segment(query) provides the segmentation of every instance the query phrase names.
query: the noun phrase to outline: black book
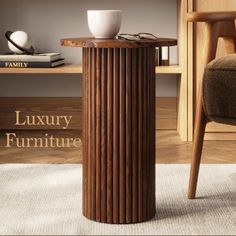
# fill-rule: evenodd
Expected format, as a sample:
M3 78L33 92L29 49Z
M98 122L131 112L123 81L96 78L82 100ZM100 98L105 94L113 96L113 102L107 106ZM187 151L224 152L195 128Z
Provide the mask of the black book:
M3 68L50 68L57 67L64 64L64 59L60 59L55 61L49 62L33 62L15 61L0 61L0 67Z

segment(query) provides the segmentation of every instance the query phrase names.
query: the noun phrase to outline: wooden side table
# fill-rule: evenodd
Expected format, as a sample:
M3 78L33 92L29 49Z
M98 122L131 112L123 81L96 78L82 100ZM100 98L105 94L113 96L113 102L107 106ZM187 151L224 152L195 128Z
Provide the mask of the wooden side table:
M160 39L153 41L148 40L130 41L110 39L78 38L76 39L61 39L61 45L83 48L83 214L88 218L95 221L109 223L130 223L141 222L152 218L155 214L155 47L176 45L176 39Z

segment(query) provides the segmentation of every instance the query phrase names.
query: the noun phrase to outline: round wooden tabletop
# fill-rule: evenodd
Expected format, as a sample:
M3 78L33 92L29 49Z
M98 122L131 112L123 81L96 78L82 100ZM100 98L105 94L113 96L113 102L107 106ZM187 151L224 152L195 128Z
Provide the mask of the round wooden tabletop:
M115 39L106 39L86 38L70 38L66 39L61 39L61 45L64 46L76 47L87 48L130 48L151 47L158 47L169 46L173 46L177 45L177 41L176 39L164 38L159 38L155 40L152 40L142 39L138 41L134 41Z

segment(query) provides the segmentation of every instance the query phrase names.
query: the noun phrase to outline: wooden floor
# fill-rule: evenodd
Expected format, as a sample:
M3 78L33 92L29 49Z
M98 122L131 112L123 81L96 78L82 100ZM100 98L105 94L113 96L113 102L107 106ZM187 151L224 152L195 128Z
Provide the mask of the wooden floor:
M0 131L0 164L7 163L81 163L82 159L82 144L77 148L19 148L15 147L9 148L5 148L6 142L5 131ZM156 159L157 163L190 163L192 143L182 142L179 137L176 131L158 131L156 138ZM205 141L204 144L203 156L202 163L236 163L236 141ZM76 130L70 131L71 130L61 131L34 131L14 131L19 137L44 137L45 132L52 134L56 137L81 137L81 132Z

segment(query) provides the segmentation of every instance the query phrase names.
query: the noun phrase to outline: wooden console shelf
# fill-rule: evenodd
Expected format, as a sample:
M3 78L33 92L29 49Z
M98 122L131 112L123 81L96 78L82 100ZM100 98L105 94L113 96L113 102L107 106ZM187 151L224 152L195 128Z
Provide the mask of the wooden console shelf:
M72 64L66 64L66 65L58 67L52 68L0 68L0 74L75 74L82 73L82 68L80 65Z
M54 68L7 68L0 68L0 74L81 74L82 72L82 65L74 64L66 64L66 65ZM155 71L156 71L157 74L181 74L182 72L182 70L180 66L178 65L171 65L169 66L162 66L156 67Z
M181 66L177 65L172 65L168 66L156 66L156 70L155 68L156 74L182 74L182 70Z
M175 75L179 78L176 81L178 98L176 110L177 110L177 129L182 140L192 140L193 125L194 105L193 99L195 83L193 79L193 28L193 24L186 21L186 14L193 11L205 10L203 9L197 9L206 2L212 7L211 0L199 0L199 2L195 0L173 0L172 6L168 6L172 17L166 16L161 22L159 17L156 17L152 24L155 30L152 32L158 36L164 34L174 35L177 39L172 40L160 39L158 43L160 47L165 45L172 46L176 45L178 40L178 47L175 51L177 55L176 62L180 65L175 65L155 67L155 72L157 76L167 75L166 80ZM18 78L22 78L23 75L33 79L37 76L45 76L49 78L54 75L64 79L78 75L78 79L82 77L82 62L73 60L75 54L74 49L66 49L64 57L68 59L71 64L67 64L63 66L55 68L0 68L0 81L7 77ZM59 42L56 42L57 38L53 38L61 33L61 24L49 26L48 31L52 33L48 42L44 41L44 37L45 31L41 30L39 34L34 34L38 32L37 26L31 33L38 36L37 40L43 44L38 46L42 48L50 48L60 52ZM38 5L33 9L36 17L43 17L43 24L47 23L48 17L53 16L63 24L65 23L57 16L57 11L53 12L55 7L45 1L44 6L49 10L39 14ZM22 4L18 3L13 8L19 16L19 25L26 28L27 16L17 8ZM86 28L86 22L81 21L79 25L80 30L74 31L74 36L78 37L89 31ZM10 3L6 0L0 11L4 23L8 18L8 12L3 10L10 7ZM83 44L84 41L78 42L74 37L71 41L62 43L65 46L82 46L77 43ZM1 53L7 50L5 38L0 39L1 47ZM132 16L130 9L123 4L121 4L125 11ZM79 26L73 20L68 23L72 28ZM147 14L147 19L142 23L149 24L148 13L149 13L147 8L144 13ZM168 27L168 30L158 31L155 25L162 28ZM70 9L77 7L79 3L75 1L70 7ZM159 11L159 5L153 3L153 9L156 13L156 6ZM14 29L14 22L11 21L8 28ZM134 43L125 42L127 49ZM231 7L235 6L235 0L226 0L232 2ZM216 6L225 10L223 3ZM101 46L101 42L91 42L93 43ZM160 9L166 6L163 0L163 7L161 3ZM135 47L139 48L140 44L137 42ZM143 0L141 8L146 5ZM61 10L61 6L56 6L56 8ZM135 25L135 22L127 22L133 25ZM80 14L84 11L81 7ZM201 53L200 49L195 53ZM67 55L71 52L71 57ZM106 6L102 3L101 7ZM31 2L30 6L34 5ZM215 9L209 9L212 11Z

